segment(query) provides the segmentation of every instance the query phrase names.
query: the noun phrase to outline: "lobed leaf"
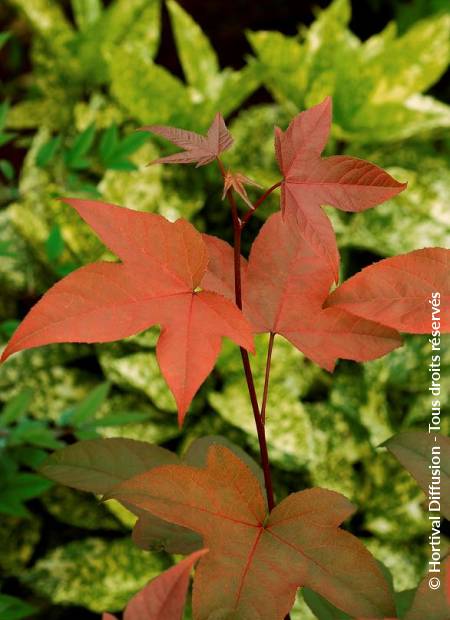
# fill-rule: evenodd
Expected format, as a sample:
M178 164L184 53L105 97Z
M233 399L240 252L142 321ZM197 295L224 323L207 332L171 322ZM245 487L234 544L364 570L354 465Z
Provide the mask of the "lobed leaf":
M194 616L199 620L215 617L235 617L265 620L282 619L292 607L297 587L305 585L329 598L332 602L352 614L390 615L393 609L389 588L375 561L356 538L337 528L352 511L351 503L338 494L320 489L313 489L292 495L282 502L268 516L260 486L245 464L226 448L214 445L209 451L205 470L181 465L162 467L129 480L112 490L109 495L170 521L192 529L202 535L209 552L199 563L194 584L193 599ZM267 596L260 597L262 583Z
M155 324L161 324L162 330L157 346L158 361L163 374L177 402L181 424L193 397L212 369L220 351L222 337L227 336L243 347L252 349L252 329L235 304L215 293L207 290L197 291L208 262L207 250L201 235L186 221L169 222L159 215L138 212L95 201L72 199L65 201L72 205L114 253L124 261L119 264L101 262L77 269L52 287L32 309L12 337L1 358L3 362L14 352L55 342L107 342L133 335ZM215 140L220 143L219 129L217 125Z
M185 151L154 160L151 164L162 163L178 163L182 164L195 163L199 166L205 165L215 160L222 152L231 147L233 140L226 126L223 118L221 114L217 113L205 137L195 132L180 129L172 127L156 125L145 126L141 128L141 131L147 131L161 136L170 141L174 144L184 149Z

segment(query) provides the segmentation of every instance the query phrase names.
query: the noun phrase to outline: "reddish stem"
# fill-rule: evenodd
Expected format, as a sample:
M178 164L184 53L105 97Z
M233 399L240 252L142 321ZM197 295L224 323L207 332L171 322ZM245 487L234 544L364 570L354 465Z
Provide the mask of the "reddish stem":
M254 204L253 209L247 212L242 219L242 227L246 225L249 220L257 209L275 189L281 186L282 181L279 181L266 190Z
M275 505L268 452L263 419L259 407L248 353L244 348L240 347L241 354L247 386L250 398L256 426L259 444L261 462L264 478L269 511L273 509ZM254 205L254 209L246 214L242 220L239 216L235 199L232 189L227 192L227 198L231 207L234 239L234 268L235 298L236 304L242 311L241 250L241 240L243 228L255 210L281 182L279 182L267 190ZM267 397L272 350L275 333L270 336L266 376L264 389L266 402ZM223 177L225 177L225 170L221 160L217 158L218 163ZM290 615L286 614L285 620L290 620Z
M267 497L269 512L273 509L275 505L268 452L264 426L259 408L248 352L244 348L240 347L240 351L242 359L247 386L250 398L256 426L260 450L261 463L263 471ZM231 208L234 238L234 268L235 298L236 304L242 311L242 291L241 268L241 240L243 223L239 217L236 202L234 196L233 191L229 190L226 195ZM219 158L218 163L223 176L225 176L225 170Z
M272 354L275 335L275 333L271 332L270 335L268 347L266 364L263 397L261 408L261 415L262 423L265 424L267 402L269 385Z

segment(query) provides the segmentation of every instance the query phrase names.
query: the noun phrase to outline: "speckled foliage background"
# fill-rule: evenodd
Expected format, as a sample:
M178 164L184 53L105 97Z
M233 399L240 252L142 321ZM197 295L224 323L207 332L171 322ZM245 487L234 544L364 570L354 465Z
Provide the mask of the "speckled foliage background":
M159 153L159 144L133 130L143 124L160 123L204 131L217 109L224 113L236 143L228 158L229 165L268 186L278 180L273 154L273 124L285 127L292 115L332 94L334 105L333 138L326 154L349 153L378 163L409 186L406 192L376 209L355 215L329 210L341 247L343 273L347 276L376 259L426 246L450 246L450 219L447 200L450 193L448 84L443 79L448 65L450 20L444 0L368 0L307 2L219 2L139 0L6 0L1 3L0 212L0 348L28 309L53 282L78 266L105 257L105 248L57 196L95 197L141 210L190 219L198 228L228 238L228 211L220 200L221 179L214 169L145 168L145 164ZM182 452L193 439L204 434L223 434L257 456L257 440L236 348L226 342L214 373L203 386L181 432L177 425L175 404L159 372L154 351L158 330L151 330L121 343L97 346L53 346L21 353L0 369L0 569L1 593L16 597L20 617L84 619L97 617L104 609L117 610L152 577L175 560L166 553L140 551L129 539L134 517L112 501L100 506L91 496L51 484L34 472L48 452L78 438L122 436L149 440ZM275 341L267 431L278 497L313 484L342 492L359 507L349 527L392 572L397 590L415 587L426 564L428 527L422 491L392 456L376 446L398 431L427 424L429 347L425 336L407 337L405 346L382 359L361 365L340 361L334 376L320 370L284 341ZM447 340L442 356L442 433L449 434L450 346ZM292 620L315 618L300 597ZM276 204L270 202L250 223L254 233ZM254 371L261 391L264 369L256 361ZM263 336L256 343L264 350Z

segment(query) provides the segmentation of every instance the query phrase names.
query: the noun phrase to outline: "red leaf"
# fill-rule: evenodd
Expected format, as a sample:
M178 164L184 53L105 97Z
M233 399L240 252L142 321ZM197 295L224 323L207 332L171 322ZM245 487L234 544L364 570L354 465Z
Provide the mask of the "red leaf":
M17 329L2 356L2 361L17 351L55 342L104 342L116 340L135 334L155 324L161 324L162 330L157 347L158 362L177 403L181 423L192 399L200 386L212 369L220 350L221 338L225 335L247 349L252 350L252 329L234 304L220 295L206 290L196 291L206 269L208 260L206 247L201 235L187 222L181 219L172 224L157 214L142 213L99 202L72 199L67 201L72 205L110 248L122 259L123 263L96 263L76 270L52 287L32 309Z
M244 290L244 310L257 331L281 334L311 359L328 370L333 370L337 358L341 358L364 361L380 357L400 345L401 341L397 332L374 322L358 318L341 309L323 309L322 304L326 298L333 280L333 273L328 262L323 259L316 246L304 237L302 228L291 214L287 213L285 219L277 212L266 221L252 247Z
M130 600L124 612L124 620L182 620L186 597L189 585L190 574L195 564L209 550L203 549L193 553L154 579ZM105 613L102 620L115 620L115 617Z
M162 518L199 532L210 552L200 561L195 577L193 595L193 607L195 620L206 620L213 617L257 618L261 620L282 620L293 605L297 588L304 585L323 595L340 608L353 615L380 616L392 614L393 606L389 587L376 563L362 543L345 531L338 529L339 524L353 512L353 507L341 494L321 489L312 489L291 495L281 503L268 516L259 482L244 463L229 450L221 446L212 446L209 451L205 470L184 465L160 467L120 484L109 495Z
M224 151L231 147L233 140L226 126L223 118L221 114L217 113L208 131L206 137L194 132L166 126L153 125L140 128L141 131L147 131L162 136L177 146L185 150L181 152L154 160L151 164L162 163L179 163L183 164L192 163L197 163L197 167L210 163L215 159Z
M283 213L288 210L298 214L299 223L307 240L330 261L336 281L338 272L338 254L334 237L330 225L326 225L323 213L319 215L322 205L330 205L345 211L363 211L387 200L405 189L406 185L398 182L382 169L372 163L356 158L344 156L335 156L324 159L320 157L327 140L331 125L331 98L327 97L322 103L297 115L290 124L285 133L276 127L275 134L275 147L278 164L283 175L281 206Z
M183 613L189 582L190 574L195 563L208 552L206 548L193 553L154 579L142 590L130 600L124 613L124 620L182 620Z
M432 306L430 301L432 293L440 293L440 303L433 320L440 319L440 332L450 332L450 314L447 310L450 306L450 250L442 248L427 248L382 260L364 269L345 282L328 297L325 305L341 308L366 319L375 320L400 331L411 333L432 333Z

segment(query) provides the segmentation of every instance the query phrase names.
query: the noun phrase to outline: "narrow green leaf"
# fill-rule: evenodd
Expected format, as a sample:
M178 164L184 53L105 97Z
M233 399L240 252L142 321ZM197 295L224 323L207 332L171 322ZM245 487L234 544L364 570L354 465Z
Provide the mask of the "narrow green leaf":
M7 426L21 418L26 413L33 396L33 392L30 388L25 388L5 405L0 416L0 424L3 426Z
M44 423L36 420L25 419L11 431L10 436L9 443L14 446L26 444L30 444L38 447L50 449L58 449L62 444L56 439L53 431L46 427Z
M6 31L0 33L0 49L2 48L9 39L11 36L11 32Z
M41 146L36 155L36 166L43 168L52 160L59 148L61 143L61 136L56 136Z
M22 464L28 467L33 469L37 469L46 459L48 457L48 453L43 449L35 447L29 446L20 446L12 449L15 459Z
M100 141L99 147L99 151L100 157L103 163L107 161L116 151L117 146L119 142L118 130L116 125L114 124L107 129L103 132Z
M68 424L77 427L81 426L92 418L107 398L110 388L110 383L104 382L91 391L86 398L74 407L64 418L64 424Z
M1 130L5 127L7 115L8 115L9 108L9 104L6 100L0 104L0 130Z
M121 426L125 424L131 424L145 421L149 419L149 414L144 412L124 411L125 412L116 413L107 415L97 420L92 421L90 425L83 426L83 429L92 428L97 428L115 426Z
M65 154L65 162L70 168L77 169L83 169L89 166L89 162L85 157L90 150L93 144L95 136L95 125L92 124L76 137L72 146Z
M47 256L50 262L54 262L58 261L65 248L64 240L62 236L60 227L56 223L51 229L45 245L46 249Z
M35 608L19 599L15 597L0 593L0 620L20 620L29 617L37 611Z
M14 168L10 162L6 160L2 159L1 161L0 159L0 170L4 176L8 181L10 181L14 178L14 174L15 174Z

